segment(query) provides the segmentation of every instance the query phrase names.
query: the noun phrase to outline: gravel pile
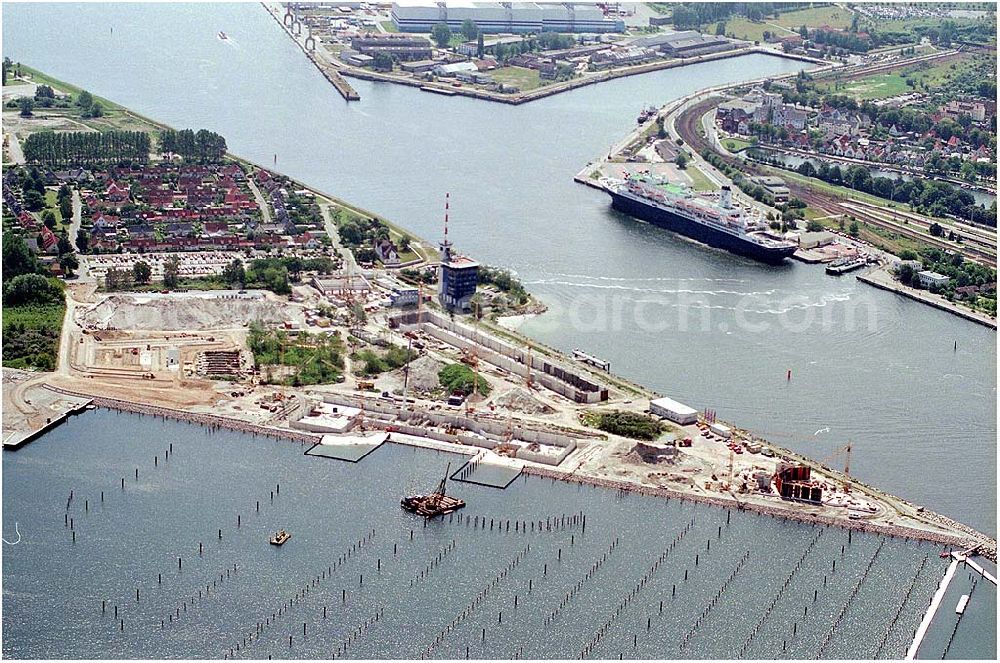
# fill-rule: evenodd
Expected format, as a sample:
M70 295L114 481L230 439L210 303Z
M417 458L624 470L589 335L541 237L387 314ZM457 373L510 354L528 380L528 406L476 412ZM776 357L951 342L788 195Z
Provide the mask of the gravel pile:
M244 327L250 320L276 324L289 318L296 319L301 317L296 309L285 310L277 304L266 300L187 297L169 298L154 298L141 302L128 295L113 295L84 313L78 319L85 327L100 329L186 331Z
M510 390L498 396L494 401L498 405L511 410L528 414L549 414L554 412L554 409L538 399L527 389L518 387Z
M414 391L422 393L431 393L441 388L438 374L445 364L427 355L423 355L412 361L409 365L408 389ZM404 374L401 368L393 375L402 386Z

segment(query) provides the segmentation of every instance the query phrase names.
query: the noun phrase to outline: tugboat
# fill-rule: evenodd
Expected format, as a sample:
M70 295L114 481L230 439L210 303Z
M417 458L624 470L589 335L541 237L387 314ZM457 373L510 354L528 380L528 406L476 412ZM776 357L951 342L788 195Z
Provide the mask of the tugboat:
M284 530L281 530L269 539L269 543L273 545L280 546L284 544L291 536L291 534Z
M401 507L405 510L428 518L451 513L465 506L465 501L446 495L446 483L450 467L449 463L444 477L433 492L428 495L417 494L404 497L400 500Z

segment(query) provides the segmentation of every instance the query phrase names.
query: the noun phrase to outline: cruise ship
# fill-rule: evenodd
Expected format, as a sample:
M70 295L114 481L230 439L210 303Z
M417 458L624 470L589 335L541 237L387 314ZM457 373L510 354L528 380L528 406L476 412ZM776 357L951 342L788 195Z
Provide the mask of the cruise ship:
M707 244L770 264L780 264L797 249L797 244L770 235L764 220L754 217L734 206L730 187L723 186L718 203L692 193L686 186L667 183L657 183L646 177L633 175L624 180L604 179L602 183L611 196L613 208Z

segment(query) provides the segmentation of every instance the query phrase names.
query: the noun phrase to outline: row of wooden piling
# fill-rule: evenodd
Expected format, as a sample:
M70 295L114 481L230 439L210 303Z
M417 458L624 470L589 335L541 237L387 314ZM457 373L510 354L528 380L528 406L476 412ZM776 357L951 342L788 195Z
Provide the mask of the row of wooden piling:
M64 516L64 527L68 528L71 533L71 541L74 545L76 541L75 519L70 514L70 510L75 498L75 490L71 488L66 504ZM173 452L173 445L171 442L168 447L164 452L164 460L167 461ZM89 514L89 499L84 499L84 513ZM100 504L103 506L105 502L105 490L100 491ZM124 492L126 484L124 475L120 481L120 490ZM137 466L134 471L134 481L138 482L139 478L139 469ZM159 455L154 457L154 467L158 467L158 463Z
M681 542L694 526L695 520L693 519L675 536L664 550L656 558L651 566L641 578L634 588L622 599L611 616L596 632L594 636L580 651L577 658L581 659L590 654L602 640L610 628L631 604L634 598L644 589L663 563L667 560L670 554ZM672 598L676 596L676 584L672 589ZM688 580L688 570L685 569L684 581ZM637 635L633 640L637 646Z
M682 650L686 648L688 643L711 613L711 612L721 599L730 585L748 561L751 555L749 548L740 558L733 570L723 583L720 588L716 593L709 601L701 613L690 628L681 639L680 646Z
M218 579L213 578L210 584L206 583L204 593L199 587L197 596L192 595L190 598L175 605L174 610L168 613L166 618L161 618L160 628L164 629L175 624L180 622L182 614L187 614L189 604L193 610L196 603L207 599L212 595L212 590L217 589L227 580L236 576L238 569L238 565L234 563L231 568L227 566L219 575ZM136 602L139 602L140 596L140 591L138 587L136 589ZM158 584L162 583L162 574L158 574Z
M430 560L424 568L417 575L410 579L409 586L411 588L416 584L425 580L430 576L431 572L440 566L441 562L445 560L450 553L453 552L457 544L455 539L441 549L436 556Z
M808 556L812 551L823 534L824 530L820 528L808 544L800 557L792 567L781 586L750 632L743 644L737 658L742 658L756 637L799 571Z
M186 612L186 606L210 595L212 589L217 587L225 578L221 576L218 580L213 580L211 584L206 583L204 592L200 588L196 599L194 594L187 600L176 605L174 611L168 615L166 621L161 620L161 629L180 618L180 609ZM280 493L280 484L276 484L274 489L270 491L270 497L271 503ZM177 573L181 573L183 569L183 555L177 555ZM203 541L198 543L198 558L203 557L205 552L205 546ZM164 574L161 570L157 575L157 586L163 585ZM240 529L242 525L242 514L236 514L236 529ZM164 454L165 459L174 453L172 442ZM140 602L141 596L140 587L135 587L136 602ZM223 529L219 527L217 535L219 541L223 539ZM224 571L222 575L237 572L235 563L233 569ZM256 500L255 510L259 513L260 509L260 500ZM106 601L102 601L103 606Z
M511 532L513 523L513 532L523 534L562 531L579 529L581 533L585 533L586 527L586 514L582 511L575 514L561 514L530 521L503 519L496 517L491 517L458 513L449 514L448 522L460 524L464 522L466 527L485 530L494 531L505 533Z
M912 594L920 575L925 567L929 559L929 555L925 554L912 578L910 583L893 616L882 635L873 658L878 660L887 642L892 630L900 617L905 606Z
M372 529L361 538L356 541L341 554L334 563L321 570L320 574L314 575L307 584L286 600L269 616L265 615L264 621L257 621L254 627L254 631L230 648L228 652L224 652L224 658L232 657L244 650L277 623L279 619L285 617L290 609L308 596L311 590L319 587L322 582L331 579L338 566L342 565L376 537L376 530ZM346 604L347 596L347 588L342 588L342 604ZM327 609L324 605L323 616L325 620L327 613ZM306 623L303 623L303 635L306 635ZM363 574L359 579L359 585L363 583ZM289 636L290 647L292 642L292 635Z
M379 607L375 613L364 622L353 630L332 655L335 660L339 656L347 654L349 647L362 637L376 623L381 620L384 611L384 607ZM291 646L291 636L289 636L289 646Z
M473 614L486 600L492 591L498 587L520 564L531 549L530 542L526 547L517 553L508 563L472 600L456 617L449 622L446 626L422 652L420 658L424 659L429 658L435 649L460 625ZM482 630L482 640L485 641L486 630L484 626ZM502 624L502 610L498 617L498 622Z
M836 617L832 622L832 626L826 634L821 642L816 655L817 658L822 658L825 651L843 617L864 583L881 552L885 543L885 538L880 538L879 543L874 553L868 562L865 569L853 588L845 603Z
M620 542L620 537L616 536L612 541L608 548L591 566L581 579L564 596L558 605L544 618L544 625L547 626L568 606L585 585L585 583L590 581L614 552L618 549Z

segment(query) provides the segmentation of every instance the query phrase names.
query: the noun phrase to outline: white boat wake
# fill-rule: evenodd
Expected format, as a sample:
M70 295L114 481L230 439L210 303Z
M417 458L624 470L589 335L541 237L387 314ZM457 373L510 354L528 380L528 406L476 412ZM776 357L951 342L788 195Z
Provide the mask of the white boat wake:
M816 431L813 436L817 436L821 433L826 433L830 432L830 428L829 427L825 427Z
M22 538L19 529L18 524L19 523L15 522L15 529L17 536L17 540L13 542L8 541L4 538L0 537L3 543L10 545L16 545L20 543Z

